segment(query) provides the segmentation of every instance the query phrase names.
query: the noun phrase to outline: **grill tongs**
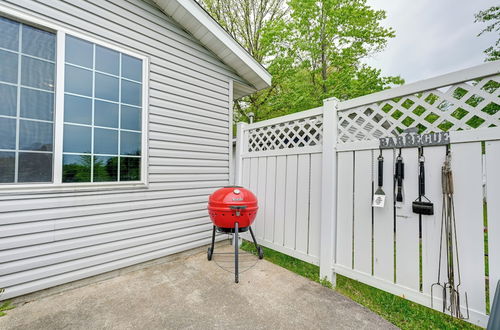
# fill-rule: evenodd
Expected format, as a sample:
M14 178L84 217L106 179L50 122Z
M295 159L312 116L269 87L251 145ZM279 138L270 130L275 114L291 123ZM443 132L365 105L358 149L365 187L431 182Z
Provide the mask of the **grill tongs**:
M435 289L441 290L442 294L441 298L442 302L442 310L444 314L447 310L451 316L461 319L469 319L469 313L467 292L465 292L465 307L462 307L460 288L461 290L461 279L457 237L454 206L454 193L453 176L451 166L451 153L448 146L447 150L446 159L442 168L442 189L443 197L442 208L443 206L442 216L438 268L437 282L431 285L431 307L433 307ZM441 280L441 264L446 264L447 277L444 283ZM465 309L467 316L463 316L462 309Z

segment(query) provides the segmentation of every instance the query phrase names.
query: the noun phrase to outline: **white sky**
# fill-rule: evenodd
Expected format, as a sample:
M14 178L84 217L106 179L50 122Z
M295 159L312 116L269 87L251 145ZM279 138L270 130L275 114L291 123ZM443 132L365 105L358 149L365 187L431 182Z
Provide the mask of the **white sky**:
M381 69L384 75L400 75L405 79L406 83L420 80L484 63L485 55L482 51L492 45L498 37L494 32L486 33L479 37L476 35L487 25L482 23L474 23L474 14L490 7L498 4L498 0L367 0L368 4L375 9L384 9L387 14L387 19L383 22L383 26L390 26L395 30L396 36L389 41L386 49L366 61L369 65Z

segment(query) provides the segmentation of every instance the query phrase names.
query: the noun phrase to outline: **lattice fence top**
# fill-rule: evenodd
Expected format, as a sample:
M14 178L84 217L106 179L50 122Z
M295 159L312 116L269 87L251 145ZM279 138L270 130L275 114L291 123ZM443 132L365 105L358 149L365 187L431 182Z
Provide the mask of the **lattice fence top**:
M274 124L248 130L248 152L266 151L313 146L322 145L323 131L323 121L322 114Z
M453 130L453 131L479 128L500 126L500 75L495 75L463 83L456 84L446 87L417 93L349 109L338 112L338 143L372 140L385 136L398 135L407 128L417 127L420 133L435 132Z

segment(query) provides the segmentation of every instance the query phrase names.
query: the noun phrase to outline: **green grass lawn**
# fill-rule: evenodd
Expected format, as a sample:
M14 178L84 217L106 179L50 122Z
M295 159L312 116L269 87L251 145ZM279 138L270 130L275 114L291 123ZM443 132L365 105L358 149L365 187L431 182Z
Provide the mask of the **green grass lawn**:
M15 307L11 305L9 301L0 304L0 317L6 315L5 311L9 310L14 308Z
M14 308L15 307L11 305L9 301L4 301L6 302L0 303L0 317L6 315L5 311L9 310ZM5 289L4 288L0 288L0 298L3 293Z
M363 305L395 325L403 329L482 329L467 322L455 319L449 316L410 301L356 281L337 274L337 285L335 290L340 293ZM264 247L264 258L273 263L316 282L328 285L328 283L320 279L319 272L319 267L302 261L270 249ZM254 245L249 242L244 241L242 245L243 250L256 253Z

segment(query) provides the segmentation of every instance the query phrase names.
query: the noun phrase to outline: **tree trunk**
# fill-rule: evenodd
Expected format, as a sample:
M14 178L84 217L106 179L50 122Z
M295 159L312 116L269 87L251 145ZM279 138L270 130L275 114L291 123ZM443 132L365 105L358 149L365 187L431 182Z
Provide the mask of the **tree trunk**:
M322 85L323 93L326 95L328 91L326 82L327 78L327 53L326 55L327 49L325 31L325 29L326 21L324 4L322 4L321 13L321 36L320 34L321 42L321 71Z

